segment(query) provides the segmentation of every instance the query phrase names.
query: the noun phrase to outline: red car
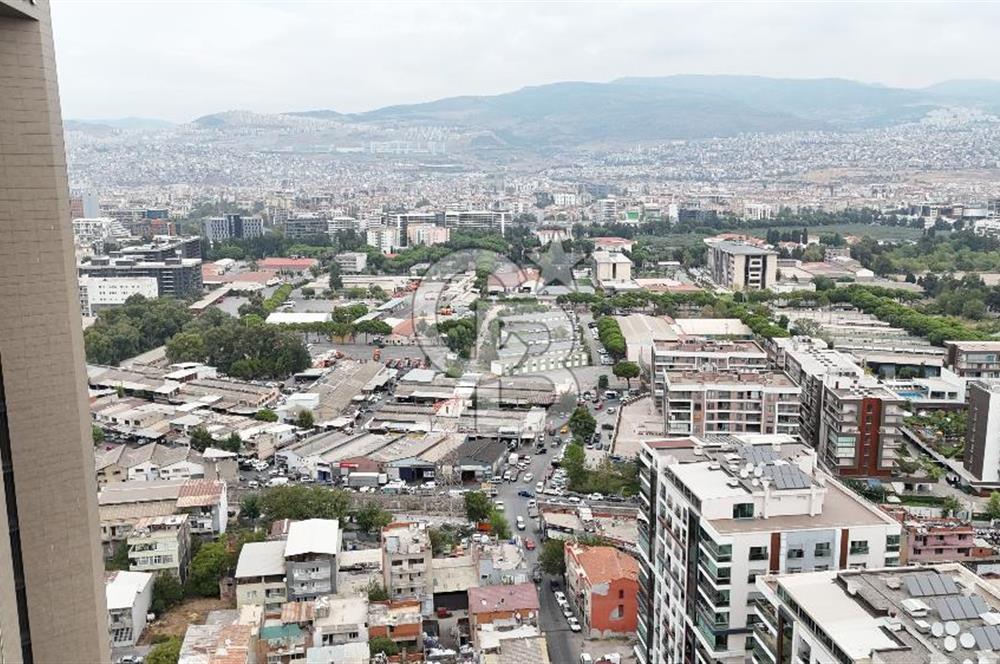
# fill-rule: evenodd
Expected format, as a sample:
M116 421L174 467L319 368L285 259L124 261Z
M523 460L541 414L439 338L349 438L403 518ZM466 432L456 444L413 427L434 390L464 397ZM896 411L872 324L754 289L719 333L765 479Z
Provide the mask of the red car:
M603 402L597 402L594 408L595 411L599 411L602 410L603 406Z
M530 551L535 549L535 544L533 540L531 539L525 539L524 541L524 545L526 549Z

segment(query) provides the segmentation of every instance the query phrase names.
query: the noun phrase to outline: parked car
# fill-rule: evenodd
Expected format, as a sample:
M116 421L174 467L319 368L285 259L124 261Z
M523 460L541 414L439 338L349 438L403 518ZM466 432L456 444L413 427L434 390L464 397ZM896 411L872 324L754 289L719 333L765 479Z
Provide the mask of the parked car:
M522 489L518 491L518 496L523 497L532 498L534 495L531 491Z
M504 503L502 500L498 500L494 502L494 504L495 508L500 511L504 511L505 507L504 508Z
M582 628L578 620L574 617L568 617L568 623L571 631L576 632L580 632Z
M533 474L529 473L526 473L522 478L524 482L529 483L533 480Z
M525 520L524 520L523 516L518 515L516 521L516 526L518 530L525 530L526 526Z
M562 612L564 616L568 620L574 618L573 613L568 604L564 606Z
M524 540L524 544L526 549L530 551L530 550L534 550L536 547L534 541L529 538Z

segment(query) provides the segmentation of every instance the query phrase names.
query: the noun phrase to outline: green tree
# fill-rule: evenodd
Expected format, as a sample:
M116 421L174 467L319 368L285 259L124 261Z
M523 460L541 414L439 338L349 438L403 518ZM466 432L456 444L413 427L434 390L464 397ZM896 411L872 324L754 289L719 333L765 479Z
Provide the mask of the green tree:
M995 520L1000 519L1000 492L994 491L991 494L985 510L987 517L991 520Z
M168 572L160 572L154 581L152 602L151 607L154 613L161 615L179 602L184 598L184 589L177 577Z
M455 537L451 530L443 528L436 528L432 527L427 529L432 548L432 555L437 556L442 555L455 546Z
M366 533L379 532L392 521L392 514L383 509L375 501L368 501L356 512L356 518L359 529Z
M262 509L262 503L260 494L256 493L251 493L244 496L240 502L240 512L241 516L252 523L255 523L261 517Z
M541 569L547 574L563 577L566 568L565 564L564 541L560 539L550 538L544 542L538 559Z
M481 491L470 491L464 494L464 504L467 519L471 522L478 523L488 520L494 510L494 506L489 496Z
M258 411L254 416L256 420L266 422L277 422L279 418L277 414L273 410L265 408Z
M640 368L637 363L629 361L620 361L613 366L613 373L617 378L626 378L629 389L631 389L631 378L637 378L640 374Z
M238 453L241 451L242 445L242 440L236 432L232 432L225 440L220 442L218 446L222 449L229 452Z
M114 555L105 563L105 569L110 571L113 570L128 570L130 566L128 556L128 547L126 542L121 542L115 549Z
M312 411L305 409L303 409L298 412L295 423L297 427L306 428L312 428L314 425L314 417Z
M228 574L235 565L235 561L228 549L226 541L218 540L202 544L191 561L191 569L187 583L189 592L202 597L219 597L219 582L221 578Z
M579 442L589 440L596 429L596 420L586 406L578 406L574 411L569 419L568 424L575 440Z
M944 497L941 502L941 507L943 515L948 516L954 516L962 507L961 502L954 496L949 495Z
M146 664L177 664L179 658L182 645L182 641L178 636L173 636L164 641L160 642L151 648L145 659Z
M580 491L587 482L588 477L588 473L585 462L585 454L583 446L576 442L567 445L562 462L562 466L566 471L570 486L574 490Z
M192 448L200 452L204 451L205 449L214 445L215 441L211 434L203 427L199 426L194 428L189 432L190 444Z
M597 390L607 390L609 386L609 379L607 374L601 374L598 378Z
M330 281L330 288L333 290L341 290L343 287L343 281L339 264L334 260L330 265L329 271Z
M373 578L366 588L366 593L370 602L387 601L389 597L387 590L380 580Z
M98 445L104 442L105 438L105 432L100 426L96 425L92 425L92 438L94 445Z
M399 646L391 639L387 637L379 637L371 638L369 642L370 654L373 658L377 653L382 653L388 656L398 655L400 651Z
M204 360L205 356L205 347L203 341L202 336L196 332L180 332L169 339L166 346L167 356L171 362L200 362Z
M262 493L260 506L263 516L270 521L285 519L300 520L316 518L345 520L350 511L351 501L349 496L345 491L318 486L311 487L289 484L268 489Z
M498 510L494 509L489 518L489 522L492 533L499 539L509 539L511 535L510 525L503 513Z

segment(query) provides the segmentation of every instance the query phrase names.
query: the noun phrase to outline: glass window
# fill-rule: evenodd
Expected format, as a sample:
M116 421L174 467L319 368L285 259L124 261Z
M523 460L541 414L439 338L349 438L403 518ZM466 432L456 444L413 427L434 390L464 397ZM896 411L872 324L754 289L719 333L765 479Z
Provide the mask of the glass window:
M754 503L742 503L733 505L733 519L746 519L753 518L754 514Z

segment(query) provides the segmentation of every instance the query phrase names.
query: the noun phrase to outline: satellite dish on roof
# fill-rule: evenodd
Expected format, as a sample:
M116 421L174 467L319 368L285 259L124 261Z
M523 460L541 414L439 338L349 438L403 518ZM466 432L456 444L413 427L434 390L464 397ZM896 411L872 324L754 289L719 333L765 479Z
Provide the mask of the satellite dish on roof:
M953 621L947 621L944 625L945 631L947 635L953 637L958 636L961 630L960 626L957 622Z
M964 632L959 636L959 641L963 648L967 649L971 649L975 647L976 643L975 637L969 632Z
M931 632L934 637L939 638L943 637L945 634L945 629L943 624L939 622L934 622L931 627Z
M946 651L951 652L955 651L957 647L957 642L954 636L947 636L944 640L943 645Z
M745 479L749 477L749 473L746 468L744 468L740 470L740 477Z
M763 476L763 472L764 472L762 467L759 467L755 468L754 473L755 477L759 478Z

